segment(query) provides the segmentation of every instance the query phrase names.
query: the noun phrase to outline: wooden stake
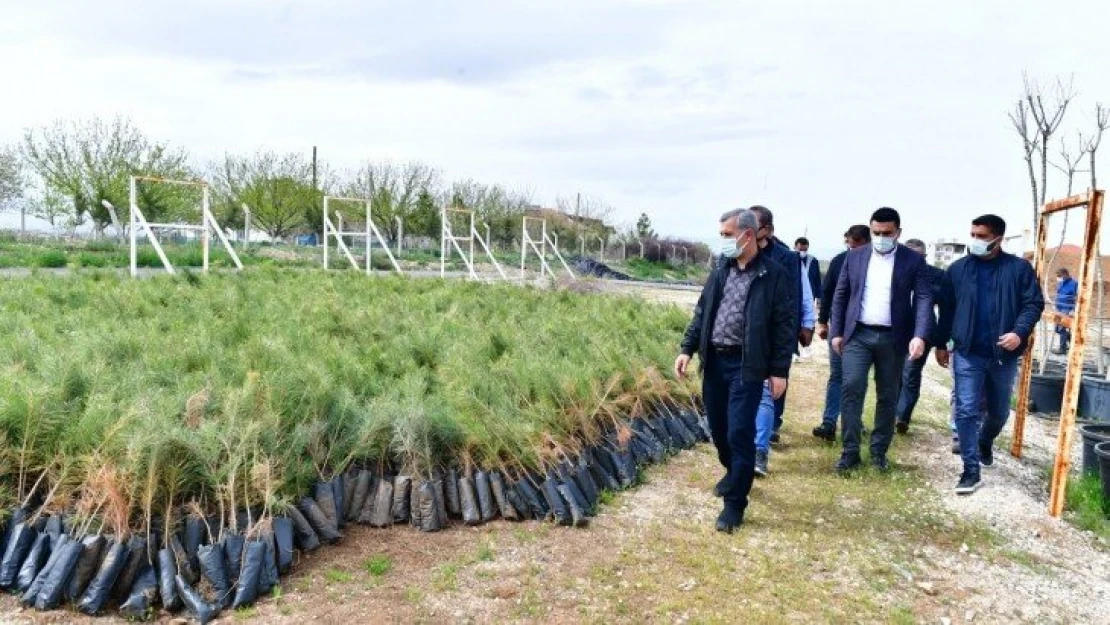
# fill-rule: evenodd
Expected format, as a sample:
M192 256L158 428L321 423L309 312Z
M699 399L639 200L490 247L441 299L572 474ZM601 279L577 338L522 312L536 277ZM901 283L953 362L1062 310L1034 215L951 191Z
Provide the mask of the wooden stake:
M1059 519L1064 509L1066 488L1071 459L1071 451L1074 425L1078 403L1090 302L1093 292L1103 197L1103 191L1093 190L1088 194L1089 200L1083 248L1083 259L1080 265L1078 280L1079 284L1074 321L1075 331L1068 356L1068 363L1060 421L1056 455L1050 491L1049 514Z
M1028 411L1028 399L1031 382L1036 326L1029 336L1027 348L1022 359L1021 373L1018 389L1018 399L1015 413L1013 437L1011 452L1012 456L1022 458L1025 421ZM1040 284L1044 261L1045 250L1047 241L1047 215L1043 212L1040 216L1034 253L1034 268L1038 283Z

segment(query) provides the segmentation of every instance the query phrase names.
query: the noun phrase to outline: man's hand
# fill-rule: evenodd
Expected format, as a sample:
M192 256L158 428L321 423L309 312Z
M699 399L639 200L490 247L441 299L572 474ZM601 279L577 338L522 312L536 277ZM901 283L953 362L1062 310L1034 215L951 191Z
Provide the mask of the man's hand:
M948 368L950 360L950 353L947 349L939 348L935 350L935 357L937 364L943 368Z
M909 344L909 360L917 360L923 356L925 348L924 340L919 337L914 337Z
M783 396L787 388L787 378L771 377L769 379L771 392L773 400L777 400Z
M817 334L820 339L825 340L828 338L828 325L820 322L817 326L816 331Z
M674 371L677 377L681 379L685 379L687 374L687 369L691 360L691 356L684 354L680 354L676 359L674 366Z
M800 344L804 347L808 347L812 342L813 330L809 328L800 328L798 335L798 340Z
M1021 337L1015 333L1011 332L1000 336L997 345L1008 351L1012 351L1018 348L1021 343Z
M832 339L832 347L834 351L838 354L842 354L843 337L836 337Z

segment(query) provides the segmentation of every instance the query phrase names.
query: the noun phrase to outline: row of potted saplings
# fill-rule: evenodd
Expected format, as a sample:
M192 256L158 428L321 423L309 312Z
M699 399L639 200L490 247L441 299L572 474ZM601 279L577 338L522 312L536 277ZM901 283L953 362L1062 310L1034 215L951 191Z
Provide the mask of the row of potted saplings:
M423 531L438 531L459 517L466 525L479 525L499 516L507 520L544 520L567 526L585 526L595 512L602 490L620 490L634 485L640 466L663 461L667 455L709 440L709 427L703 415L664 407L649 418L638 418L608 432L599 443L554 464L545 473L438 469L417 484L408 476L356 466L314 486L313 492L285 510L286 516L271 516L262 510L242 510L226 523L218 516L204 517L195 503L183 516L177 531L165 536L153 528L148 535L113 536L90 531L90 521L76 528L65 515L34 513L24 506L11 511L0 541L0 589L20 593L22 605L48 611L68 602L84 614L95 615L116 604L122 616L138 620L152 617L157 603L172 613L185 609L203 624L225 609L247 607L272 590L292 567L296 548L306 553L339 541L347 522L383 527L406 522Z

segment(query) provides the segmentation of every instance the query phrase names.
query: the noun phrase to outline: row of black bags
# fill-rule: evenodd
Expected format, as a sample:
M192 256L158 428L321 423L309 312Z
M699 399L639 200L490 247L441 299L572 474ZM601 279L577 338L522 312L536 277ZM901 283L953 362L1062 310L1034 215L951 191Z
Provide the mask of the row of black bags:
M571 458L564 458L542 473L483 470L435 469L426 480L358 466L313 485L313 492L285 510L286 516L264 517L261 510L240 511L233 523L187 513L169 537L153 531L147 536L84 535L79 537L63 515L37 516L24 507L13 510L0 535L0 590L20 593L22 605L48 611L69 603L82 613L94 615L116 606L123 617L136 620L152 618L158 605L173 613L184 609L200 623L207 623L224 609L245 607L270 592L293 566L295 549L309 552L340 541L348 522L384 527L406 522L423 531L439 531L458 519L468 525L479 525L495 519L551 521L564 526L585 526L596 511L602 491L627 489L636 482L639 468L710 438L706 419L690 410L662 407L650 417L633 419L627 428L609 430L601 441Z

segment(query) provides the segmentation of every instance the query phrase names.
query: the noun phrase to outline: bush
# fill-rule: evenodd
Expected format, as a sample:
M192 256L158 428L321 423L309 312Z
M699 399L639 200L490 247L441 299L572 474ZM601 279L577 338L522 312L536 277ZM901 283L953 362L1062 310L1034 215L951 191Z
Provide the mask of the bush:
M34 266L45 268L62 268L67 266L68 260L66 253L60 250L47 250L38 254L34 260Z
M77 265L81 267L96 268L102 268L110 265L109 258L89 252L80 252L77 257Z
M85 247L85 250L92 252L117 252L121 247L117 242L109 240L99 240L97 241L89 241Z

